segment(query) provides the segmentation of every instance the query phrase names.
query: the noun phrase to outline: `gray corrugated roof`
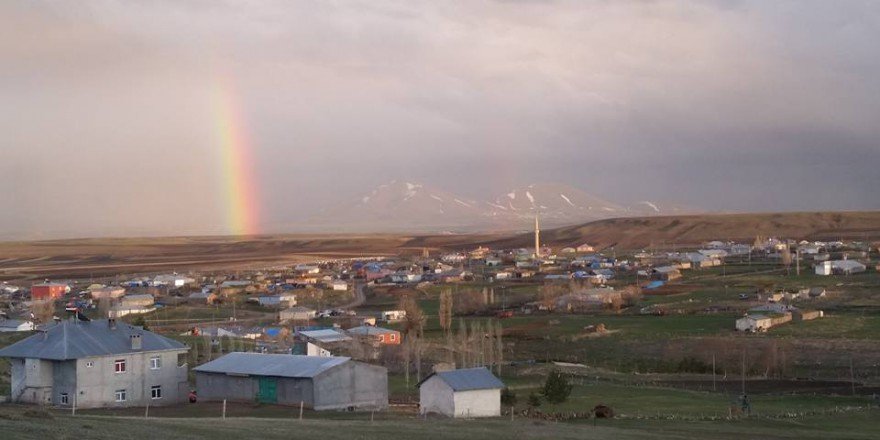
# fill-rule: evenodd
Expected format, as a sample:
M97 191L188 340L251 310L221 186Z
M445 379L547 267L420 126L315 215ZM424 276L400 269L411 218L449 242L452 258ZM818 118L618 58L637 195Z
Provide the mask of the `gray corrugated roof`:
M197 367L193 370L199 372L220 373L238 375L266 376L300 378L312 378L329 369L349 361L349 357L329 357L277 354L269 354L234 352Z
M347 332L351 334L360 335L379 335L393 333L397 333L396 331L380 327L370 326L365 325L348 329Z
M504 383L484 367L477 368L463 369L439 372L430 375L419 384L423 383L429 378L436 375L449 385L455 391L461 391L504 388Z
M66 320L49 327L43 332L38 333L10 346L0 349L0 357L21 358L32 358L52 360L66 360L97 356L130 353L130 335L141 334L142 349L137 352L187 349L184 344L157 334L118 321L115 329L111 329L107 320L81 321Z
M322 342L335 342L352 340L349 336L334 329L322 329L320 330L314 330L300 331L299 334L307 338L313 339Z

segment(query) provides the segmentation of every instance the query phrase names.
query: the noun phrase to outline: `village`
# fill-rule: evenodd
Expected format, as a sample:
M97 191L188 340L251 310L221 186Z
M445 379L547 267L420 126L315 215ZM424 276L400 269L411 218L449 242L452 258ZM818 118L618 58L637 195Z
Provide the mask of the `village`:
M838 336L824 321L843 328L867 320L864 329L876 328L877 317L857 311L880 303L877 248L860 242L814 242L758 237L751 243L712 241L695 248L597 249L585 242L555 249L542 245L536 218L534 248L425 249L410 254L329 260L259 269L125 275L96 279L45 280L29 284L3 282L0 328L4 401L73 411L160 407L198 407L222 402L224 417L227 405L286 405L309 411L365 411L467 418L508 416L565 418L632 417L645 409L634 409L609 391L603 396L583 384L586 379L620 387L618 374L631 374L625 382L636 387L648 384L722 392L716 410L728 416L750 413L762 397L747 398L747 387L802 390L806 376L820 393L824 383L835 397L845 385L852 403L877 389L879 353L858 342L844 353L830 350L821 357L790 338L799 335L834 340ZM587 392L588 400L565 403L572 388Z

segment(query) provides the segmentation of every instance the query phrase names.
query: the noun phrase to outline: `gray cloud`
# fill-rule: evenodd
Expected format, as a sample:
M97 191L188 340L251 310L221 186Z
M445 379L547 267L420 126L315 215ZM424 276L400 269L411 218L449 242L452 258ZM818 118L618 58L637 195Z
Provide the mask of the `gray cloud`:
M536 181L562 181L617 200L664 200L721 210L879 209L880 134L880 3L859 1L811 2L562 1L356 2L115 2L3 2L0 16L0 236L19 235L224 232L221 162L211 107L211 80L220 75L232 79L252 141L264 224L293 222L318 208L395 177L419 180L476 197Z

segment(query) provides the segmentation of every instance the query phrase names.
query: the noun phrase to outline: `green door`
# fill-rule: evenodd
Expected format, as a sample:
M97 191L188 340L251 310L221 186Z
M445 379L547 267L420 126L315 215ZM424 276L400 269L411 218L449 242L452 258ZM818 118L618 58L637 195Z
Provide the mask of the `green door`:
M259 388L258 401L261 403L277 403L277 395L276 393L277 383L275 378L260 377L259 382Z

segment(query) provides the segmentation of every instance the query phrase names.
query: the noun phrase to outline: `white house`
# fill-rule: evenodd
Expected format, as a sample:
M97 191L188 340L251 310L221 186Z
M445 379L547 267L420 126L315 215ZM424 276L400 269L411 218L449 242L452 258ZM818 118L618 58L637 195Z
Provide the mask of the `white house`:
M347 291L348 289L348 284L346 281L342 280L335 280L330 283L332 290L337 291Z
M848 275L850 274L863 272L867 269L865 265L854 260L836 260L834 261L825 261L817 265L815 269L816 275L824 275L841 274Z
M32 331L36 328L34 323L32 321L20 320L9 319L0 320L0 332L11 332L28 331Z
M736 320L736 331L753 332L760 332L768 330L772 325L772 320L770 317L763 315L747 315Z
M434 413L456 418L463 417L495 417L500 416L501 401L501 390L506 386L487 369L482 368L476 368L437 372L430 375L419 383L420 395L420 414L427 414Z

